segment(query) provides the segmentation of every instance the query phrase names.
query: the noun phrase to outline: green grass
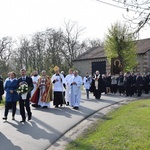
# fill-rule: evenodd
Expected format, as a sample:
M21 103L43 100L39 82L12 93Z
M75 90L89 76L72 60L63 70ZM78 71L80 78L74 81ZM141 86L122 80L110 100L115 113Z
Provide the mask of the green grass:
M74 141L69 144L66 149L67 150L120 150L150 150L150 99L146 100L144 100L134 101L115 110L106 115L103 119L99 119L86 133Z

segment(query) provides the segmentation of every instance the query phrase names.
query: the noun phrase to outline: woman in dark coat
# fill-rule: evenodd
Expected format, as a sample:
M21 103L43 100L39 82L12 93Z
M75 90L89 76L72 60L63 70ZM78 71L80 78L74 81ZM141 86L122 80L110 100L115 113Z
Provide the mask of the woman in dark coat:
M17 102L19 99L19 97L17 91L18 87L18 83L16 78L16 74L13 72L10 73L10 78L6 83L4 88L6 92L6 97L5 110L3 120L7 120L7 116L10 108L12 108L12 120L15 120L16 106Z

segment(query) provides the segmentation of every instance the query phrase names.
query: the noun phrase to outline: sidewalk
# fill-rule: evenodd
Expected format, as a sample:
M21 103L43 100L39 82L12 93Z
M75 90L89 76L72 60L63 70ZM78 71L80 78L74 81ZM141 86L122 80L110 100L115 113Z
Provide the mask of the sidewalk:
M95 100L91 93L90 96L91 100L86 100L86 96L83 91L82 96L81 105L79 110L75 110L68 106L64 106L61 108L54 108L53 106L49 109L37 108L32 108L33 117L31 121L23 123L19 123L21 119L18 108L17 110L16 121L11 120L11 111L8 116L8 121L4 123L2 119L0 121L0 150L47 150L52 150L59 149L63 150L66 144L72 140L78 135L82 133L84 127L89 127L94 121L107 113L111 109L118 106L113 105L120 102L134 100L138 98L136 96L132 97L128 97L116 95L110 94L112 95L102 95L101 100ZM1 118L3 117L4 109L1 110ZM142 98L146 97L150 95L143 95ZM93 116L90 119L89 116ZM114 107L109 107L112 105Z

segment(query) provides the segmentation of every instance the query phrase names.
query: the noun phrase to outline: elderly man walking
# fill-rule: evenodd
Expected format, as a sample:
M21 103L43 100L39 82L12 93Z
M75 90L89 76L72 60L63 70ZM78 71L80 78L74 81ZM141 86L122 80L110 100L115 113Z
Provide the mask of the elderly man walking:
M73 73L73 69L71 67L69 70L69 74L65 77L64 81L66 86L65 95L65 99L67 107L69 105L71 105L71 91L70 93L71 88L69 84L70 80L74 75Z
M79 108L81 97L81 87L83 83L82 78L82 77L78 75L78 71L76 70L75 69L74 74L70 80L69 85L70 83L71 89L71 105L72 105L74 109L78 110Z

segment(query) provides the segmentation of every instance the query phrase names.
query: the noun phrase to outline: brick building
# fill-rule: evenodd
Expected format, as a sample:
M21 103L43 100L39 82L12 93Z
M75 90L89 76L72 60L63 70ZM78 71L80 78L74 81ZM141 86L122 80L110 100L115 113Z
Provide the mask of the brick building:
M85 72L89 72L89 74L93 75L93 73L97 70L99 70L101 74L105 74L107 72L111 72L111 64L109 64L106 58L105 51L104 52L104 47L95 47L90 49L86 52L82 54L75 59L74 58L73 63L76 69L79 70L80 75L83 77L85 74ZM137 67L132 71L139 72L150 72L150 38L146 39L139 40L136 42L137 50L137 60L138 64Z

